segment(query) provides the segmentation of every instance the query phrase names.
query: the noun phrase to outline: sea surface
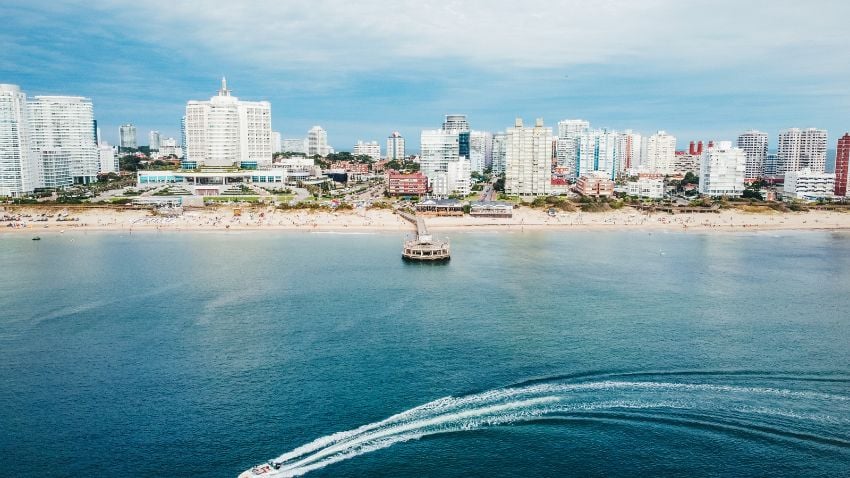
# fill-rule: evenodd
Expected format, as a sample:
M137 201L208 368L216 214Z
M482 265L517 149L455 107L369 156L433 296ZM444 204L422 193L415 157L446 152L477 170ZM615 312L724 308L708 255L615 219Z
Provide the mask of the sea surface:
M402 262L400 234L118 232L46 234L37 242L25 234L0 234L0 476L151 476L234 477L255 464L276 458L282 465L277 476L343 477L694 476L850 476L850 234L829 232L673 233L641 232L451 232L453 258L445 266Z

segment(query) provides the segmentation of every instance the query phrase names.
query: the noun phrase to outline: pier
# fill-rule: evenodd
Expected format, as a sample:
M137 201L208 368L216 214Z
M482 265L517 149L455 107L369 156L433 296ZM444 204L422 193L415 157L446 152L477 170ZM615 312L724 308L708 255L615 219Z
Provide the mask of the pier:
M417 234L415 239L405 241L402 253L403 259L413 261L446 261L450 259L450 246L448 241L434 239L428 231L424 219L413 214L401 211L396 211L401 217L415 224L417 229Z

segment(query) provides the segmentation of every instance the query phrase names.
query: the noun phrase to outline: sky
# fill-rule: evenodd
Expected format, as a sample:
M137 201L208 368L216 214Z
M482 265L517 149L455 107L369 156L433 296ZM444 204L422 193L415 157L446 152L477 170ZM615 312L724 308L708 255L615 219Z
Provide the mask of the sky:
M235 97L271 101L273 128L287 138L304 137L311 125L322 125L337 151L350 151L357 140L384 142L394 130L406 137L409 151L418 149L420 130L439 128L445 114L467 114L473 130L502 131L521 116L529 124L539 117L555 129L558 119L579 118L589 120L592 126L652 133L662 129L677 136L679 149L692 140L734 140L740 132L753 128L769 132L773 149L778 131L791 127L815 127L828 129L831 147L850 126L850 2L816 0L806 1L546 0L385 1L313 0L309 2L258 0L225 1L105 0L4 0L0 5L0 83L19 84L28 95L61 94L91 97L104 138L116 144L119 124L135 123L141 144L146 144L149 129L177 138L187 100L204 100L215 94L224 75Z

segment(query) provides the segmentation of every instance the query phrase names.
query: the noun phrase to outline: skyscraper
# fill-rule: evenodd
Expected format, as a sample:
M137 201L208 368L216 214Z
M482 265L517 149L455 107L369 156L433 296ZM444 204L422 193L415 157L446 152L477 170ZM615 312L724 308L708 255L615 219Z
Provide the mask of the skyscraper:
M618 168L618 172L639 168L642 163L643 141L642 135L631 130L626 130L620 137L617 152L619 158L617 164Z
M387 158L390 160L403 160L405 156L405 139L396 131L389 136L387 140Z
M321 126L315 125L308 131L307 142L307 155L310 156L318 155L323 157L330 153L330 149L328 145L327 132Z
M67 186L73 183L84 184L95 182L100 168L100 161L94 128L93 105L89 98L74 96L36 96L28 103L32 149L40 158L42 165L44 187L55 188Z
M450 161L456 161L459 157L459 142L458 133L448 130L441 129L437 130L422 130L420 138L420 163L421 171L431 178L437 171L446 171Z
M648 137L646 141L645 166L646 170L663 174L672 174L674 170L676 143L676 138L668 134L664 131L659 131L655 134Z
M739 196L743 193L747 158L746 152L742 148L732 147L731 141L721 141L715 145L711 146L704 151L700 160L700 172L699 193L714 196Z
M119 144L120 148L124 149L129 148L135 149L139 146L137 144L136 129L133 124L125 124L120 126L119 131Z
M825 172L827 141L827 134L826 130L811 128L803 130L796 128L781 131L778 139L777 162L777 175L782 176L787 172L799 171L809 168L812 172L821 173Z
M377 161L381 159L381 152L379 143L377 141L365 142L361 140L358 140L353 149L353 155L356 156L365 155L363 156L368 156L374 160Z
M149 132L149 151L160 151L160 141L161 137L159 131L153 130Z
M458 114L445 115L445 120L442 127L443 130L457 133L470 131L469 123L468 123L466 115Z
M485 169L491 166L492 162L492 133L481 131L471 131L469 134L469 142L468 159L470 160L471 170L478 173L483 173Z
M547 195L551 193L551 164L553 137L551 128L544 127L543 119L537 119L534 127L524 127L522 119L517 117L514 127L506 129L506 175L505 188L507 194L518 195Z
M577 153L578 159L575 174L575 178L592 173L601 173L610 179L615 179L619 170L618 163L619 156L618 149L620 138L618 133L604 129L586 130L579 134Z
M282 152L282 136L280 132L272 131L272 152L277 153Z
M750 130L740 135L737 141L737 146L745 151L747 158L745 172L745 179L750 181L764 176L764 168L767 160L768 148L768 137L767 133L754 130Z
M846 197L848 189L850 188L850 159L850 133L847 133L838 140L836 154L835 177L835 185L834 192L835 196Z
M30 148L29 126L26 94L17 85L5 84L0 84L0 196L15 197L31 193L39 186L40 181L37 161Z
M501 174L505 173L506 154L507 144L507 135L504 133L496 133L493 135L492 148L492 172L495 174Z
M227 89L226 79L222 78L222 84L217 96L212 97L209 101L188 101L186 109L187 167L200 167L204 166L223 167L236 166L247 169L265 168L271 165L272 159L271 124L271 107L268 101L251 102L242 101L231 95L231 91Z

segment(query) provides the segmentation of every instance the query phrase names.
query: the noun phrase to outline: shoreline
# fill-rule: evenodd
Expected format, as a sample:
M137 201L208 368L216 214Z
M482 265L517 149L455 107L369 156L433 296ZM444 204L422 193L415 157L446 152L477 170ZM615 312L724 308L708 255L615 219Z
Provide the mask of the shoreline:
M233 208L223 207L207 209L189 210L178 216L159 216L148 210L102 209L68 209L68 216L74 220L57 221L57 213L62 209L20 206L12 208L7 207L0 215L21 216L17 221L0 222L0 234L41 234L83 231L100 232L136 232L149 231L194 232L248 232L252 231L323 232L362 234L375 233L414 233L414 226L391 211L383 209L333 212L278 210L271 208L244 209L242 215L234 215ZM515 209L513 218L445 217L424 216L430 231L439 234L465 232L608 231L721 232L832 231L850 231L850 213L827 211L754 213L737 210L724 210L719 213L646 214L637 210L627 209L596 213L564 212L550 218L544 211L527 208Z

